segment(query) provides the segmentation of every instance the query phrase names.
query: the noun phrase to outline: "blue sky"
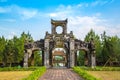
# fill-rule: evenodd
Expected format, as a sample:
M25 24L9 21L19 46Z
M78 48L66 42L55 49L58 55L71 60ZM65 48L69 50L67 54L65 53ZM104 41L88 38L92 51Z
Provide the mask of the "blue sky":
M112 36L116 35L120 37L120 0L0 0L0 36L4 35L7 39L11 39L14 35L19 36L24 30L27 34L28 30L36 41L37 40L44 38L46 30L47 31L50 33L51 33L51 26L50 21L52 17L52 19L63 20L67 18L68 18L68 34L71 30L78 39L82 39L83 40L85 36L89 31L91 29L93 29L98 35L102 34L104 30L105 31L108 33L106 34Z

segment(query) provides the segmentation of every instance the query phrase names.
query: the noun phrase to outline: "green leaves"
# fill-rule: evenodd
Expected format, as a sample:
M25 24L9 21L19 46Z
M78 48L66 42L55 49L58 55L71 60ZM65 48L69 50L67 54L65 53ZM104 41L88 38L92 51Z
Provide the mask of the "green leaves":
M91 39L92 38L93 38L95 45L96 54L96 58L97 64L102 65L108 65L108 62L111 67L115 61L115 63L119 63L116 65L119 65L120 60L119 56L120 58L120 48L119 50L120 46L120 38L116 36L107 36L105 30L102 35L101 33L101 36L100 36L96 34L95 33L92 29L91 29L86 36L84 40L86 41L90 41Z
M42 66L42 52L38 51L35 51L34 54L34 65L37 66Z
M119 61L120 53L120 48L119 50L120 46L120 38L116 37L118 36L113 36L111 37L106 35L105 32L102 34L102 40L103 46L102 53L104 58L104 62L107 62L103 65L105 66L109 63L110 66L112 66L113 62L118 62L119 64L120 59Z
M6 44L6 41L4 37L2 37L4 36L0 37L0 62L2 62L4 58L4 52Z
M3 63L4 66L8 66L9 63L9 66L12 66L12 63L21 63L19 62L23 61L24 51L24 47L25 41L30 42L34 41L33 40L32 36L28 33L26 35L24 32L20 35L22 36L18 38L17 36L14 36L13 39L8 40L6 39L2 36L1 38L0 36L0 62Z

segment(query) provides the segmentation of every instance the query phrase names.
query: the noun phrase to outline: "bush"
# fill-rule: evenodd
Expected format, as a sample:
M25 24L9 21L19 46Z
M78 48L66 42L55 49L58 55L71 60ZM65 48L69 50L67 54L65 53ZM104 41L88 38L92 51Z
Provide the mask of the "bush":
M30 74L27 78L21 79L24 80L38 80L39 77L43 75L46 70L46 67L41 67L32 72L32 74Z
M39 68L37 67L30 67L26 68L16 67L3 67L5 68L0 68L0 71L33 71Z
M82 66L83 67L79 67L85 70L94 71L120 71L120 67L96 67L94 68Z
M98 79L95 77L89 74L84 70L79 67L73 67L73 70L86 80L101 80L99 79Z

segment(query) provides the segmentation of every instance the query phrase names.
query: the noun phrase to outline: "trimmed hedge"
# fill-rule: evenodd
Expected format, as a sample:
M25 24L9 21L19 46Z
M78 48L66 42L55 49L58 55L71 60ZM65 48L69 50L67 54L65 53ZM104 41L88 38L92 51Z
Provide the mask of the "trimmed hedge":
M94 68L82 66L83 67L79 67L85 70L94 71L120 71L120 67L96 67Z
M46 71L46 67L41 67L39 68L34 71L26 78L22 79L23 80L38 80L38 78L42 76L45 72Z
M26 68L16 67L3 67L5 68L0 68L0 71L33 71L39 68L40 67L30 67Z
M73 67L73 70L82 77L86 80L102 80L100 79L99 79L93 76L88 73L86 73L88 72L84 70L79 67Z

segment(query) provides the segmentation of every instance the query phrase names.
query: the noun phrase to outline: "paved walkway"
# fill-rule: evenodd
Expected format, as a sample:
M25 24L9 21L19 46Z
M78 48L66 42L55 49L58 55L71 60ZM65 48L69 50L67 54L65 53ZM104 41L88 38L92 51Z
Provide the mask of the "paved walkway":
M80 77L74 72L70 69L48 69L46 73L40 78L38 79L41 80L84 80Z

